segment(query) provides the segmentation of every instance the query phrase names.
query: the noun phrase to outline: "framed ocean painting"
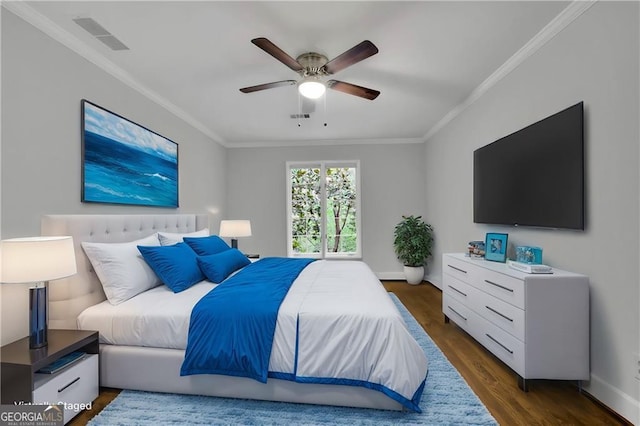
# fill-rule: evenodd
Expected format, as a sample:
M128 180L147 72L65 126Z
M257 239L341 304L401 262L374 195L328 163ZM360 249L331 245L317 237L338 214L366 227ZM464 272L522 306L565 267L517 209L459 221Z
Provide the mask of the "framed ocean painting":
M179 204L178 193L178 144L160 135L121 116L83 99L82 103L82 202L89 202L178 208Z

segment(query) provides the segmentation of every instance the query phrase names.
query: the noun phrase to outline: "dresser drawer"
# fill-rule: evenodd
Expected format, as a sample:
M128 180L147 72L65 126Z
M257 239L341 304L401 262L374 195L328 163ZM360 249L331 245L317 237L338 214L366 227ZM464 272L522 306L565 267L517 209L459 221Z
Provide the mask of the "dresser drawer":
M483 291L521 309L525 309L524 292L524 281L517 278L487 269L478 268L479 270L475 272L477 281L473 284Z
M480 272L480 268L470 263L451 256L444 255L442 268L443 274L452 276L464 282L471 283L476 280L479 272Z
M443 292L460 301L467 305L469 304L473 297L473 293L475 289L470 285L452 276L448 275L443 275Z
M471 322L472 326L470 333L474 338L522 377L525 378L525 344L500 328L481 317L474 318L472 313Z
M470 332L471 327L470 323L472 314L471 310L462 303L445 292L443 295L443 312L450 320L454 322L465 331Z
M515 337L522 342L525 342L525 311L515 306L481 291L477 290L473 297L473 301L470 307L477 313L488 321L494 324Z
M55 374L35 374L34 381L33 401L38 402L76 404L86 404L96 399L99 393L98 374L98 354L87 354L82 360L75 363ZM64 420L65 424L80 411L80 406L65 405L64 416Z

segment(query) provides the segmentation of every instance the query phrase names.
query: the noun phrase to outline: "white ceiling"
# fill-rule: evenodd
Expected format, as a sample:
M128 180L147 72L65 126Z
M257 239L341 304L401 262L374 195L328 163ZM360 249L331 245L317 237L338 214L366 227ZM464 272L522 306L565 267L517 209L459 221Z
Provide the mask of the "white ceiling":
M444 118L467 100L477 88L566 8L569 2L515 1L405 2L401 1L315 2L226 2L204 1L191 2L145 1L122 2L66 1L23 2L20 13L38 17L32 20L92 60L195 125L225 146L248 146L369 141L422 141ZM373 41L380 53L335 74L332 78L379 90L382 95L372 101L329 90L325 100L318 101L310 119L296 120L289 117L299 111L296 86L289 86L247 94L240 93L239 88L280 80L297 79L297 74L252 44L250 40L257 37L266 37L294 58L303 52L316 51L331 59L365 39ZM112 51L73 22L77 17L91 17L131 49L127 51Z

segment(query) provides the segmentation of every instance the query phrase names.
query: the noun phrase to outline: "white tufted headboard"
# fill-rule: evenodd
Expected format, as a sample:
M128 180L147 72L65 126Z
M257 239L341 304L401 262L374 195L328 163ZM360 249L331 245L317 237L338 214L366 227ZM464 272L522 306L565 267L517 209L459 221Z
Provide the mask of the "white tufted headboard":
M159 214L157 215L50 215L42 217L41 226L42 236L66 235L73 236L78 273L74 276L52 282L49 286L49 329L77 329L76 318L85 309L106 299L101 284L81 246L82 241L116 243L136 240L160 231L178 233L191 232L209 227L207 214Z

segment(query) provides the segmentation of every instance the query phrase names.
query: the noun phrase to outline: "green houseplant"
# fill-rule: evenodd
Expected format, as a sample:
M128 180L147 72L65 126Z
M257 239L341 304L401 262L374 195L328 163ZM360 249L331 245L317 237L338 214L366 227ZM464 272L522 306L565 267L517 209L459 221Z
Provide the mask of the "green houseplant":
M409 284L418 284L422 282L424 275L424 266L426 261L431 255L433 243L433 231L431 226L422 220L421 216L403 216L403 220L396 225L394 232L394 246L395 252L399 260L403 263L405 276Z

